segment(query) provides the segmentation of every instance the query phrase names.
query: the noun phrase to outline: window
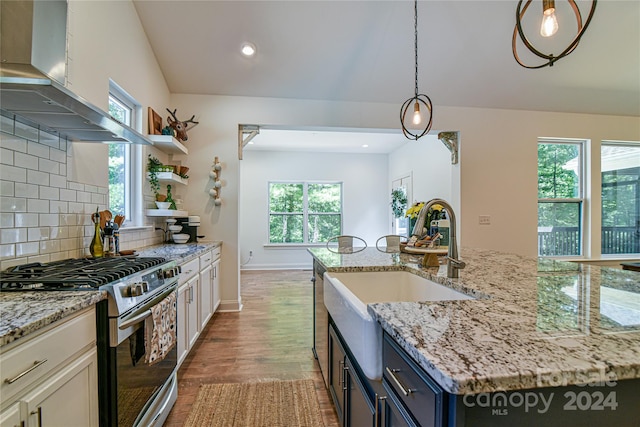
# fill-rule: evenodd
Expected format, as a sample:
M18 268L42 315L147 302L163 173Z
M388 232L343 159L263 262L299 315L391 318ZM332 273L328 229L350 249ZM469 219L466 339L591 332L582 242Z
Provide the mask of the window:
M127 181L130 174L129 168L130 160L130 146L127 144L109 144L109 209L114 215L121 214L130 219L131 215L126 202L131 199L129 190L130 186ZM133 109L117 98L110 94L109 99L109 112L112 117L122 123L130 126Z
M602 211L601 254L635 254L640 253L640 144L603 142L601 150Z
M114 216L118 214L124 215L126 219L125 225L130 226L141 222L142 208L141 196L136 198L135 189L141 187L141 164L140 160L141 150L139 146L132 146L128 144L109 144L109 187L108 192L109 196L108 207ZM136 120L140 105L118 86L110 81L109 106L109 113L116 120L132 128L136 128Z
M270 182L269 187L269 243L298 243L302 244L326 242L330 237L341 234L342 226L342 183L310 183L306 182L288 183Z
M582 254L583 210L583 142L555 141L546 140L538 143L538 256L566 256Z

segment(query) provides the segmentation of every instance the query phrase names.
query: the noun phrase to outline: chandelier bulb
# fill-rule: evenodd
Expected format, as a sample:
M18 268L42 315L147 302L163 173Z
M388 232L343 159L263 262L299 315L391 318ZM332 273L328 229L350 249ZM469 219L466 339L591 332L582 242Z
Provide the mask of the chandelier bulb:
M421 123L422 119L420 111L419 103L416 101L414 105L413 123L414 125L418 125Z
M555 12L555 7L554 0L543 0L543 17L541 26L540 30L540 34L544 37L548 37L553 36L557 32L558 28L558 24Z

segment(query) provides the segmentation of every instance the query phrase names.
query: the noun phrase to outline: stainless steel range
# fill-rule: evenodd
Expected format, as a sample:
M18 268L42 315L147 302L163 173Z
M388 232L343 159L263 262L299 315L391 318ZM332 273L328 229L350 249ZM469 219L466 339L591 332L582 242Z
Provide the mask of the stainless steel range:
M98 366L100 426L162 426L177 397L176 366L177 362L175 305L180 268L175 261L168 261L163 258L114 257L94 259L72 259L44 264L38 263L22 265L0 272L0 291L13 291L101 290L108 292L108 300L97 305ZM152 337L157 340L159 334L154 329L152 310L169 309L173 304L168 328L173 330L160 337L162 351L158 352L155 346L152 358L149 343Z

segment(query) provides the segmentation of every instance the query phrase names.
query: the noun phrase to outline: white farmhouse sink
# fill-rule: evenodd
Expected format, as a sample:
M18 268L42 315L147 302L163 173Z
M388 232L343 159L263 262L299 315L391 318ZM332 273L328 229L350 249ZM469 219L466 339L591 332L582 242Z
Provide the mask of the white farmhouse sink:
M382 330L367 311L367 304L379 302L406 302L460 300L474 299L472 297L406 271L387 271L383 272L350 272L346 273L324 272L324 304L365 375L372 380L379 380L382 376Z

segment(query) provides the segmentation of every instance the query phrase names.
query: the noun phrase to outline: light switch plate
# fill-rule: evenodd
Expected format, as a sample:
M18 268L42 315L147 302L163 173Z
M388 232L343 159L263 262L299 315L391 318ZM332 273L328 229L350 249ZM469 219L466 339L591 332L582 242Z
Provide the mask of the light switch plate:
M491 217L488 215L480 215L479 218L479 224L482 225L491 225Z

